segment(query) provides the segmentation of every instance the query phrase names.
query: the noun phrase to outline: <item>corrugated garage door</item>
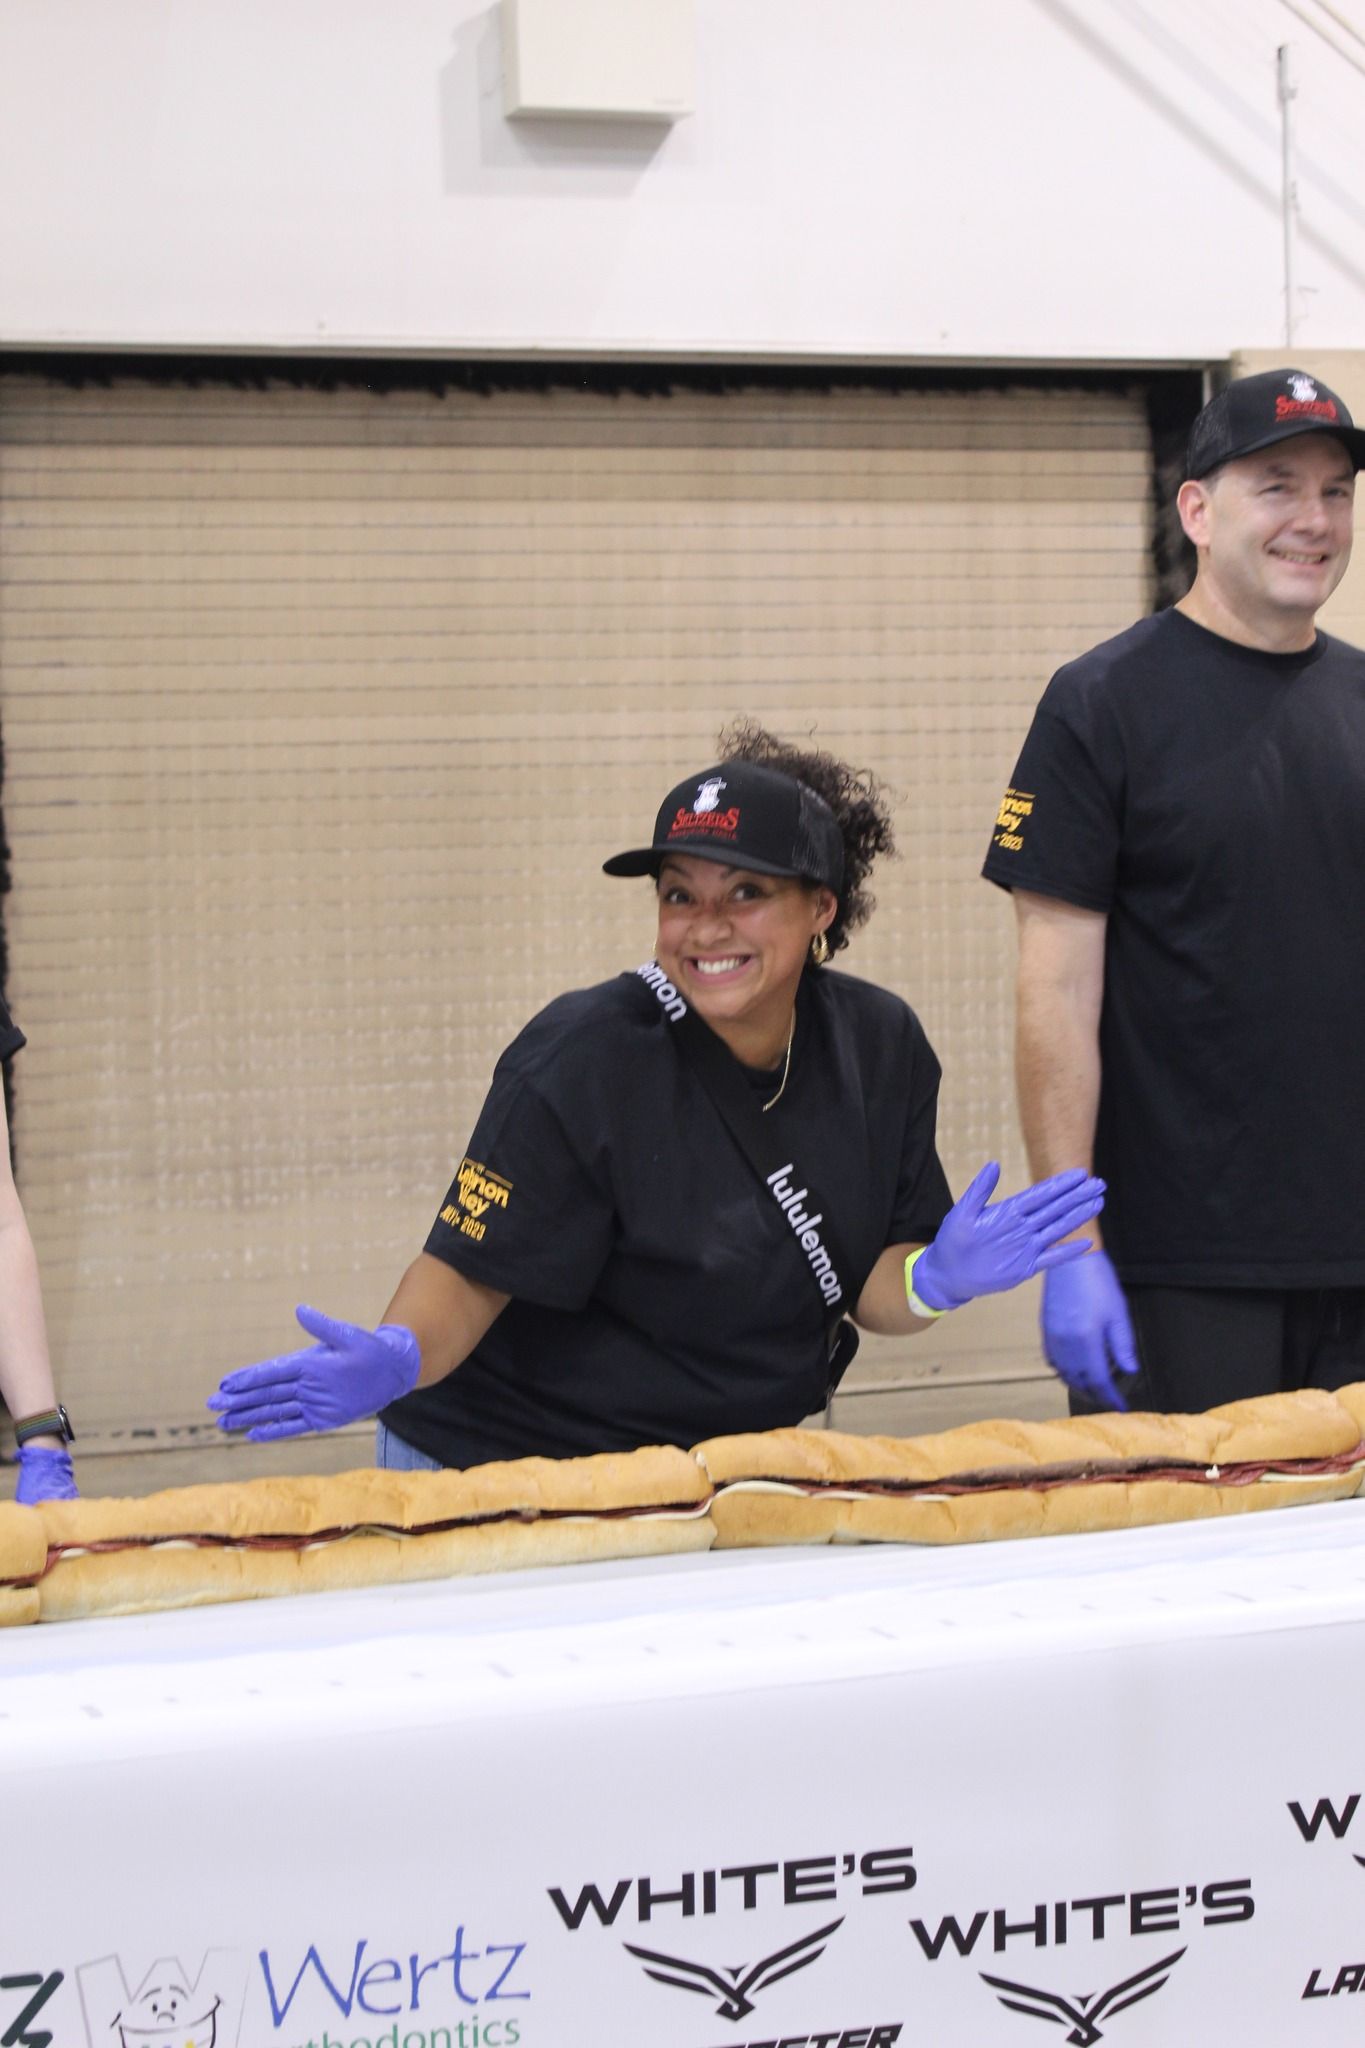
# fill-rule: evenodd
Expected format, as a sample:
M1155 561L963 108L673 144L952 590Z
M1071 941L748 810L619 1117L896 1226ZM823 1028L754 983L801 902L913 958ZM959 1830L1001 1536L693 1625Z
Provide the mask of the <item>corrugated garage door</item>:
M7 906L11 1006L26 1031L16 1125L22 1191L38 1244L60 1386L93 1451L143 1430L188 1442L220 1371L290 1343L296 1299L370 1322L425 1236L501 1045L552 994L636 963L651 947L650 891L600 877L602 856L644 832L668 783L710 755L719 723L738 712L842 750L898 786L903 859L879 878L877 917L844 961L913 1000L945 1062L944 1153L956 1186L988 1155L1021 1177L1010 1068L1013 942L1008 905L976 878L997 798L1038 690L1057 661L1132 620L1149 602L1150 451L1140 396L1089 392L677 391L667 399L558 388L479 395L120 380L79 387L17 373L0 380L0 670L14 889ZM973 1306L912 1346L868 1341L837 1419L848 1427L913 1429L975 1412L1053 1405L1034 1335L1034 1302L1023 1297Z

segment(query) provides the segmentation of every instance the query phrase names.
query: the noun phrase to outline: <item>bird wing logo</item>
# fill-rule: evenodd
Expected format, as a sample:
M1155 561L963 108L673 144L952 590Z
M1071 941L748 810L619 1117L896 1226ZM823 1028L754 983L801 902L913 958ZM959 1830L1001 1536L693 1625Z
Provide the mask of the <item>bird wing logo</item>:
M625 1942L624 1948L644 1964L646 1974L656 1981L713 1998L718 1994L717 2016L737 2022L755 2009L752 1995L816 1961L842 1922L841 1918L803 1937L754 1965L720 1969L662 1954Z
M1091 2048L1104 2037L1098 2021L1109 2019L1164 1987L1174 1966L1186 1952L1184 1947L1102 1993L1077 1995L1072 1999L982 1973L982 1981L994 1988L1001 2003L1010 2009L1071 2029L1065 2037L1069 2048Z

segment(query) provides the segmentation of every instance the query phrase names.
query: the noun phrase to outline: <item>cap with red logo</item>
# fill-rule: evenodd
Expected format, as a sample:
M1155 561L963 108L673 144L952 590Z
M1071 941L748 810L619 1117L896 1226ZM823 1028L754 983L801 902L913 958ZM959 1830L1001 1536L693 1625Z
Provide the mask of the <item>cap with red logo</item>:
M1261 450L1283 440L1309 433L1330 432L1344 445L1356 470L1365 467L1365 433L1356 428L1345 402L1319 381L1299 370L1288 368L1264 372L1231 382L1208 403L1195 420L1188 440L1186 474L1191 481L1201 479L1223 464Z
M602 864L607 875L658 874L663 858L670 853L705 859L753 872L806 878L839 894L843 882L844 852L841 832L833 811L813 789L780 771L743 760L724 762L685 779L668 794L658 812L652 845L622 852Z

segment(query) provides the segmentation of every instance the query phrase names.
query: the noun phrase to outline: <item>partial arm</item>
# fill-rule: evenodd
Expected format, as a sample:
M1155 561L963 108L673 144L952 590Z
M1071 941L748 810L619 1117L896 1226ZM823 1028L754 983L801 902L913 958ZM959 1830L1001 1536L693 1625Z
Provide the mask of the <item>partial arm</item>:
M1107 918L1104 913L1081 909L1056 899L1018 890L1013 892L1019 942L1016 1037L1016 1073L1020 1118L1031 1172L1038 1178L1071 1167L1091 1167L1100 1085L1099 1021L1103 993Z
M56 1402L36 1255L27 1221L12 1175L7 1122L0 1093L0 1391L15 1422L54 1410ZM15 1496L22 1502L74 1497L75 1489L69 1452L60 1436L45 1434L28 1438L19 1451L20 1476Z
M342 1426L376 1413L418 1386L440 1380L465 1360L511 1297L472 1281L424 1252L410 1266L381 1325L374 1331L339 1322L307 1306L297 1309L297 1319L315 1344L228 1374L208 1402L223 1429L244 1429L253 1441L268 1441Z
M426 1386L447 1376L469 1356L512 1297L472 1280L434 1256L423 1251L407 1269L382 1321L411 1329L419 1347L421 1363L416 1385Z
M36 1255L24 1212L13 1180L3 1108L0 1103L0 1391L12 1416L17 1420L53 1409L56 1403ZM60 1445L61 1438L32 1438L34 1442Z
M882 1334L912 1334L938 1315L983 1294L1006 1291L1034 1275L1082 1257L1090 1240L1075 1240L1074 1233L1096 1215L1102 1205L1103 1186L1080 1170L1067 1171L994 1204L988 1200L1000 1177L997 1163L984 1166L949 1212L929 1247L898 1245L881 1253L855 1309L855 1321ZM912 1290L930 1314L922 1315L911 1299ZM913 1278L905 1262L914 1256Z
M866 1282L853 1312L853 1320L862 1329L882 1335L912 1335L930 1327L934 1319L917 1316L909 1307L906 1290L905 1267L907 1258L920 1248L915 1243L889 1246L881 1253Z
M1019 943L1016 1044L1016 1073L1021 1124L1031 1169L1042 1174L1091 1165L1101 1082L1099 1028L1105 972L1106 915L1018 889L1014 894ZM1090 1257L1048 1273L1043 1287L1042 1330L1045 1356L1064 1382L1083 1397L1120 1410L1127 1405L1113 1378L1113 1367L1132 1374L1138 1367L1136 1344L1121 1286L1108 1257L1098 1245Z

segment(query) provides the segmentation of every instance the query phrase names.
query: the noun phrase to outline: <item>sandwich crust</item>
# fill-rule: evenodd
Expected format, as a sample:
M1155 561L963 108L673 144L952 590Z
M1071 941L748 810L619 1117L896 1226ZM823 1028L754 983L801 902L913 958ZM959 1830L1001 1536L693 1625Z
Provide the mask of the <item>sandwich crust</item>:
M39 1619L39 1597L36 1582L44 1571L47 1560L47 1544L41 1519L34 1507L4 1501L0 1506L0 1627L26 1625Z
M718 1493L710 1506L717 1548L862 1542L949 1545L1062 1534L1089 1533L1266 1510L1352 1497L1359 1481L1357 1470L1282 1484L1222 1486L1162 1479L1061 1485L1042 1490L1025 1486L949 1497L804 1495L759 1491L739 1483Z
M1135 1413L1061 1418L1037 1423L1008 1420L973 1423L933 1435L906 1439L795 1429L713 1438L697 1446L694 1454L716 1487L741 1479L769 1478L837 1484L841 1482L927 1483L975 1473L1034 1474L1043 1469L1075 1473L1132 1463L1212 1465L1330 1457L1350 1451L1361 1441L1362 1425L1337 1395L1313 1389L1238 1402L1194 1416Z
M46 1566L47 1540L39 1511L35 1507L9 1501L0 1503L0 1584L38 1577Z
M536 1515L675 1505L706 1500L710 1486L688 1453L669 1445L567 1460L533 1458L437 1472L366 1469L330 1476L273 1477L172 1489L139 1499L91 1499L42 1503L38 1509L48 1545L86 1545L94 1542L203 1535L241 1541L270 1536L315 1536L331 1531L370 1526L403 1530L503 1514Z
M694 1452L717 1488L711 1507L718 1547L864 1541L942 1544L1123 1528L1347 1498L1365 1485L1364 1384L1341 1396L1315 1389L1238 1401L1199 1415L1109 1414L1038 1423L987 1421L912 1440L794 1429L708 1440ZM1341 1471L1219 1485L1222 1468L1344 1458L1359 1450L1361 1458ZM973 1489L935 1497L935 1484Z
M35 1596L43 1622L131 1614L322 1591L330 1591L710 1548L715 1534L704 1511L686 1519L645 1514L634 1516L494 1521L425 1534L376 1532L370 1529L293 1548L203 1546L173 1540L105 1551L64 1554L53 1562Z

